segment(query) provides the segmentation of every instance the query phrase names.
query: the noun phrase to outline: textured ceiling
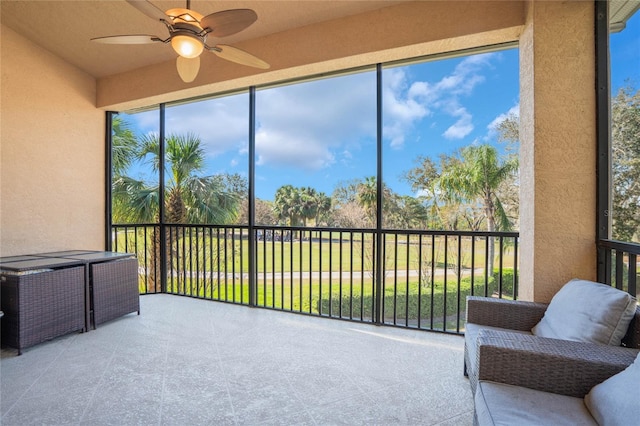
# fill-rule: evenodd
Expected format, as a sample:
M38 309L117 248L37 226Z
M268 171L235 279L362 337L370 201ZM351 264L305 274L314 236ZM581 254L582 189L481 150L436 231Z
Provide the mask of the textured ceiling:
M162 22L157 22L143 14L123 0L41 1L15 0L0 0L0 14L2 23L23 36L95 77L103 77L174 59L176 55L170 46L161 44L135 45L107 45L90 42L91 38L111 35L140 34L156 35L166 39L167 31ZM216 39L215 43L232 44L307 25L365 12L397 4L399 0L375 1L362 0L350 1L214 1L192 0L191 9L205 15L227 9L248 8L255 10L258 15L258 21L242 32L223 39ZM151 1L156 6L162 10L186 6L186 1ZM261 52L250 52L259 57Z
M111 35L140 34L156 35L166 39L167 31L163 24L148 17L123 0L83 0L79 1L57 0L0 0L0 15L2 23L23 36L95 77L104 77L172 60L177 56L169 46L160 44L138 45L107 45L90 42L91 38ZM214 43L233 44L312 24L366 12L400 3L400 0L373 1L369 0L352 0L348 1L332 0L283 0L276 1L264 0L242 1L223 0L219 1L191 0L191 9L205 15L223 10L239 8L251 8L258 14L258 21L244 31L223 39L215 39ZM612 30L624 29L624 23L640 6L639 0L611 0L611 15ZM160 10L186 6L186 1L153 1ZM260 52L250 52L259 57Z

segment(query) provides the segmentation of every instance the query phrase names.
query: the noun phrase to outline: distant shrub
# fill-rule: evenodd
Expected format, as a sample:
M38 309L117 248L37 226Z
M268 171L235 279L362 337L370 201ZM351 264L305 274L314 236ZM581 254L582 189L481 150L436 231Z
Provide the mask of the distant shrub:
M509 298L515 298L514 292L515 280L515 274L513 268L503 268L502 273L502 297ZM494 271L492 278L492 284L494 293L499 293L500 287L500 271L496 268Z
M468 277L461 279L459 292L457 286L457 281L451 281L447 282L446 295L443 281L436 281L432 290L430 286L419 289L417 282L409 283L408 296L406 285L399 285L394 299L394 288L387 287L384 294L383 309L384 316L387 320L395 318L405 320L417 321L418 317L423 321L430 319L433 314L434 320L443 320L460 312L463 321L466 308L466 297L471 294L471 279ZM361 295L353 294L353 299L348 295L343 295L341 301L340 297L324 298L320 301L314 300L315 309L326 315L339 316L344 318L367 319L373 319L374 301L374 295L370 294ZM480 296L497 294L499 290L500 272L497 268L489 278L485 289L484 280L480 277L475 277L473 294ZM502 268L502 297L513 298L514 276L513 268Z

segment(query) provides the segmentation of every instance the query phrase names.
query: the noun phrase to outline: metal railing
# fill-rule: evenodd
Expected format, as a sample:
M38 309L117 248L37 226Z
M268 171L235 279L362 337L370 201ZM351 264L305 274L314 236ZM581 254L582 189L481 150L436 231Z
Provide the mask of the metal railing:
M112 250L135 253L139 256L140 293L167 293L305 314L363 322L454 333L461 333L464 329L466 296L475 294L516 299L518 279L518 233L486 232L383 230L380 234L370 229L351 229L255 226L252 233L247 226L185 225L164 225L164 236L159 225L144 224L140 225L113 225L112 230ZM164 250L166 260L159 258Z
M640 255L640 244L604 239L598 241L597 245L598 255L598 281L614 286L619 289L627 292L635 297L640 296L637 285L638 277L638 258Z

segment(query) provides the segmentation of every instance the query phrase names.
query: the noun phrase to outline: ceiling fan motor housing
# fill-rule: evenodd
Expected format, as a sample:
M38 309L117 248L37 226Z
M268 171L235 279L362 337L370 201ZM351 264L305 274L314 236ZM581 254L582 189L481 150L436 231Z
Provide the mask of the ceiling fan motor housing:
M190 0L187 0L186 8L173 8L164 12L147 0L126 0L129 4L157 22L162 22L169 31L169 37L165 39L154 35L127 35L100 37L91 40L106 44L144 44L157 42L166 43L170 42L172 47L178 55L177 66L180 77L186 82L192 82L197 75L200 63L200 55L205 49L228 61L261 69L266 69L270 67L268 63L238 48L226 45L218 44L210 46L206 44L208 36L216 38L229 36L245 29L257 20L257 13L250 9L234 9L215 12L205 16L197 12L190 10Z

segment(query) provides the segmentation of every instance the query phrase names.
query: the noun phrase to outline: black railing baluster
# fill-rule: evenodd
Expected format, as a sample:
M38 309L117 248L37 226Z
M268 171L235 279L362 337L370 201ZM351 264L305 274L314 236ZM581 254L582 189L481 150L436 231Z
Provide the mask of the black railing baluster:
M484 296L488 298L489 282L489 276L488 274L490 261L489 256L490 250L489 250L491 239L488 235L485 238L485 254L484 277ZM493 271L490 272L493 274Z
M447 288L448 280L448 271L449 267L448 256L448 246L449 242L448 235L444 235L444 282L443 286L444 290L443 297L443 326L442 330L446 332L446 320L448 311L447 310L447 306L448 286Z
M298 312L302 313L303 307L303 270L302 266L303 258L303 243L304 237L303 232L304 231L300 230L298 236L299 234L299 293L300 299L299 303Z
M329 255L329 285L328 302L329 312L328 316L330 317L332 316L333 292L333 235L333 231L329 231L329 248L330 246Z
M144 240L143 238L144 244L143 250L144 255L144 259L143 263L144 267L145 275L144 283L145 293L148 293L148 275L149 275L147 271L149 270L149 260L150 256L148 255L147 240L149 237L147 231L147 227L144 227ZM137 248L134 252L137 254ZM138 262L140 262L140 259L138 259Z
M322 256L323 250L323 232L319 230L318 236L319 234L319 248L318 253L319 261L318 259L319 267L319 278L318 280L319 284L318 307L318 314L322 316L322 292L323 288L322 281L322 276L323 266L322 262L323 258Z
M189 227L189 269L190 267L189 276L190 282L191 296L194 296L194 289L197 297L198 293L198 283L197 279L198 275L197 260L198 250L198 246L197 239L194 246L193 234L196 233L196 239L197 237L197 228ZM194 284L194 268L195 266L195 271L196 281ZM196 256L194 265L194 250Z
M625 290L634 297L638 297L637 290L637 258L640 253L640 244L603 239L598 241L597 246L599 254L599 259L605 259L598 266L598 276L603 278L604 283ZM623 273L625 267L624 260L625 255L628 258L627 273ZM611 260L615 257L615 263Z
M503 236L499 237L499 247L500 251L499 260L499 298L503 298L503 255L504 253Z
M406 234L406 277L405 282L406 286L405 291L405 326L408 327L409 325L409 310L410 298L409 300L410 294L410 247L411 249L410 240L410 234Z
M637 294L636 279L637 281L637 255L633 254L629 254L628 257L629 266L627 280L628 280L627 291L630 294L636 296Z
M518 273L519 269L518 267L519 263L518 256L518 245L519 247L518 237L512 237L514 241L514 251L513 274L513 292L512 296L515 301L517 299L518 289L518 279L519 275Z
M235 263L236 257L235 249L236 239L235 241L236 233L236 229L232 227L229 231L231 235L231 241L230 243L232 260L231 258L231 301L235 303L235 295L236 273L236 261Z
M290 237L290 281L289 285L290 289L290 311L294 311L294 293L295 289L294 282L294 232L292 229L290 232L291 236Z
M462 235L457 237L458 242L457 259L457 278L456 301L456 331L460 333L460 320L461 298L462 260Z
M475 246L476 238L475 236L471 236L471 266L470 287L470 294L471 296L475 295Z
M312 312L312 307L313 293L312 289L313 277L314 268L313 263L313 257L312 255L313 251L312 247L313 235L311 230L308 231L309 235L308 241L309 249L309 273L308 271L309 277L309 314L313 313Z
M341 318L343 317L342 313L343 299L343 276L342 272L343 258L343 233L341 230L339 234L340 239L339 252L339 262L340 268L339 273L340 271L339 280L339 291L338 312L338 317Z
M213 263L215 256L213 250L213 228L209 227L207 231L208 236L209 256L205 256L204 260L206 261L208 258L208 271L205 275L205 279L206 281L208 276L209 288L209 299L213 299L214 293Z
M394 269L393 288L394 288L393 299L393 324L397 326L397 306L398 284L398 272L397 268L398 260L398 237L396 233L394 240L394 261L393 265Z
M429 328L433 330L434 326L434 316L435 282L435 264L437 260L435 254L435 234L431 234L431 272L430 276L431 284L430 310L430 326Z
M364 230L360 235L363 250L363 254L361 257L361 263L360 267L361 271L360 278L360 292L359 296L360 312L360 318L361 322L364 318L363 316L364 302L365 274L365 270L366 266L365 262L366 252L366 240ZM372 249L371 254L371 270L372 282L375 278L375 254ZM372 245L373 243L373 236L372 234Z
M186 233L186 228L183 226L179 228L181 230L181 234L182 249L181 253L182 263L182 283L183 293L181 294L187 295L187 264Z
M228 275L227 271L228 263L228 249L227 233L228 231L226 227L221 228L222 234L222 254L218 256L222 256L222 277L224 292L224 301L228 301ZM222 298L222 290L219 290L219 298Z
M380 232L378 242L375 230L286 227L254 227L255 234L247 237L261 240L257 274L263 280L255 305L265 308L365 322L376 322L376 309L380 309L381 322L399 327L460 333L464 319L464 296L478 293L474 287L480 283L476 278L478 238L484 239L485 293L489 291L490 270L489 245L497 237L496 246L498 267L495 273L497 296L517 297L518 263L518 234L494 232L387 230ZM112 248L138 254L140 268L140 289L142 293L156 292L150 288L149 278L165 267L169 293L224 302L245 304L244 273L244 249L246 226L230 226L175 224L166 226L167 262L161 265L157 255L158 225L112 225ZM640 246L599 242L599 248L615 255L615 285L632 293L637 291L637 256L640 252ZM376 307L376 250L380 250L382 295L380 307ZM513 274L507 284L505 276L511 266L503 256L513 240ZM507 285L513 284L514 294L506 293ZM454 287L449 272L457 276ZM296 250L292 235L298 235ZM324 263L328 263L329 271L324 271ZM432 287L428 293L425 288L426 284Z
M124 244L125 248L128 247L128 233L129 235L128 229L125 233L125 242Z
M276 248L275 250L276 235L275 230L272 234L271 243L271 254L272 252L271 259L271 296L272 302L270 307L275 308L275 298L276 300L275 289L276 275L275 260ZM265 296L265 307L266 305L266 294Z
M417 328L419 329L421 328L422 310L422 261L423 235L419 233L418 238L418 261L417 265L418 269L418 279L417 286L418 284L417 292L418 290L417 313Z
M624 251L616 250L615 254L615 258L616 262L615 263L616 267L615 276L615 287L618 289L623 289L623 280L624 258Z
M353 265L354 267L353 260L354 256L353 255L353 242L354 234L351 235L352 240L350 258L350 271L352 271L350 275L349 296L349 319L353 319L353 284L354 286L353 280ZM361 241L361 248L360 252L364 255L363 247Z
M216 257L216 261L217 265L216 270L217 292L216 300L221 300L222 291L221 287L222 287L223 282L221 278L221 270L222 272L221 263L221 247L220 228L216 228L216 251L217 249Z
M260 306L267 307L267 273L268 275L267 266L268 262L267 259L267 244L268 236L267 232L271 232L265 230L265 234L263 236L263 245L262 243L263 251L263 256L262 275L263 285L262 304L258 303ZM260 299L258 297L258 302Z
M280 293L281 297L280 303L280 307L283 311L285 309L284 294L285 285L284 276L284 257L285 236L284 231L281 235L280 254L280 279L281 283L280 288Z

